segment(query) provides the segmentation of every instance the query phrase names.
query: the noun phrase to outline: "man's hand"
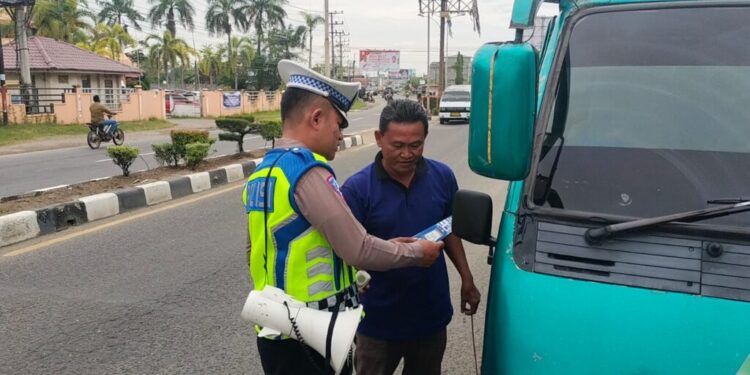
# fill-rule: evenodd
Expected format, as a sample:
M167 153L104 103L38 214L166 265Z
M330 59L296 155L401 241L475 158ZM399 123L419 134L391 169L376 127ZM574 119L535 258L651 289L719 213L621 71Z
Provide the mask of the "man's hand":
M423 251L423 256L420 263L420 266L425 267L429 267L437 258L440 254L444 246L444 242L440 241L436 242L422 239L415 242L419 244Z
M461 291L461 313L468 315L474 315L476 312L481 299L481 295L475 285L473 281L462 282Z
M389 240L390 242L401 243L412 243L417 241L417 239L413 237L397 237Z

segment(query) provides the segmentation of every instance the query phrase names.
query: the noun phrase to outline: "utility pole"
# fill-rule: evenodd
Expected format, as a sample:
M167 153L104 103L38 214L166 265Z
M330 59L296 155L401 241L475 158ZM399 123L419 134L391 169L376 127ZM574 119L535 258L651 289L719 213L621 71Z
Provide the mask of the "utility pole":
M340 11L334 11L329 13L328 12L329 17L330 33L330 38L333 43L331 46L331 64L332 68L331 70L330 77L335 77L337 69L336 66L335 48L336 48L335 42L333 40L336 33L335 26L343 25L343 22L339 21L334 21L333 18L336 15L344 14Z
M4 59L4 55L0 49L0 93L2 97L2 125L7 127L8 123L7 100L7 90L5 86L6 82L5 68ZM0 35L0 40L2 39L2 35Z
M439 67L440 72L439 75L439 96L442 96L442 94L445 89L445 25L446 19L448 15L447 8L447 0L441 0L440 15L440 53L439 60L440 58Z
M194 63L195 77L195 89L196 91L200 91L200 77L198 67L198 57L196 54ZM192 34L193 50L197 52L195 40L195 34L193 30ZM235 85L236 87L236 82Z
M19 66L21 82L21 93L24 100L28 102L29 99L28 94L29 94L28 89L32 82L30 71L30 61L27 34L27 9L25 4L15 5L16 37L17 42L16 45L19 58Z
M475 31L479 32L479 23L477 13L476 3L472 0L420 0L419 4L420 8L420 14L427 14L428 21L428 52L429 50L429 31L430 15L433 11L438 9L437 4L439 1L440 27L440 33L439 80L439 94L441 95L445 88L446 73L445 52L446 48L445 29L446 20L453 16L470 15L475 25ZM428 53L428 81L429 79L429 51Z
M330 48L330 41L328 31L330 27L329 2L329 0L324 0L324 36L325 34L324 43L324 51L325 49L324 58L324 68L323 75L331 77L330 76L329 54Z
M338 41L334 43L334 47L338 47L339 51L338 53L339 61L338 65L339 71L338 78L345 73L345 69L343 63L343 50L344 44L343 37L349 36L349 34L342 31L335 31L334 34L335 37L338 37ZM348 41L347 43L347 50L348 48Z

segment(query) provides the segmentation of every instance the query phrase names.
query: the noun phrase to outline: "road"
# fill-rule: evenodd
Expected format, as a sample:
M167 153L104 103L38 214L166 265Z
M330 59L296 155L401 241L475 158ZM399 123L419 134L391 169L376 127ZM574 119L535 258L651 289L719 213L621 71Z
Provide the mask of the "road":
M0 197L24 193L35 190L87 181L91 179L120 175L121 171L106 154L107 143L97 150L90 150L85 142L85 136L80 136L80 147L67 148L8 155L0 155L0 167L3 177L0 186ZM137 159L131 168L132 172L156 167L157 163L152 155L151 144L170 142L169 136L165 131L164 134L151 134L146 137L131 137L137 140L129 140L127 133L125 144L139 148L142 154L142 158ZM382 105L382 101L373 106L366 110L351 112L350 117L350 125L346 132L348 134L376 127ZM237 147L235 142L216 141L209 156L218 156L236 152ZM171 120L186 127L215 127L212 120L184 120L176 119ZM250 150L264 146L266 142L259 136L246 136L245 150ZM211 135L218 139L218 130L210 130Z
M245 249L246 233L245 218L240 201L241 182L222 188L79 227L0 250L0 374L170 374L174 373L217 374L262 374L252 330L238 314L251 287L248 276ZM427 142L426 156L443 161L453 168L461 188L489 192L495 201L495 222L502 208L506 184L475 175L468 168L466 159L467 125L432 125ZM448 344L442 368L446 374L474 374L471 320L456 313L448 329ZM483 299L475 319L475 338L480 358L489 269L486 263L487 247L466 244L468 258ZM341 152L332 164L342 182L354 172L372 161L378 147L370 145ZM458 306L459 278L454 268L449 265L453 305Z

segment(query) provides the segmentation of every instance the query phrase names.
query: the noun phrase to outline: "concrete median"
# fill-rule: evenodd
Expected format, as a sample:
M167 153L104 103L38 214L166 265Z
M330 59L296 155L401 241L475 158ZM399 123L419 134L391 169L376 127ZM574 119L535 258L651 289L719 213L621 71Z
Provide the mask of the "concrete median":
M214 170L192 174L166 181L159 181L140 185L111 192L107 192L83 197L71 202L53 205L35 210L28 210L0 216L0 248L39 236L53 233L88 222L110 217L133 210L165 202L192 194L201 192L247 178L252 174L263 159L260 158L240 164L232 164ZM366 140L360 135L347 135L340 144L341 150L364 144Z

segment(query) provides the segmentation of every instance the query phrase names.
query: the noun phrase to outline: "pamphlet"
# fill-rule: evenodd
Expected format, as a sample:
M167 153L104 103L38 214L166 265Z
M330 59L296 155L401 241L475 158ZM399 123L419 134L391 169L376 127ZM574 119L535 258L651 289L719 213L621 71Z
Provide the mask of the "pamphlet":
M432 241L439 241L443 239L447 236L452 232L452 216L450 216L428 228L413 236L419 239L426 239Z

